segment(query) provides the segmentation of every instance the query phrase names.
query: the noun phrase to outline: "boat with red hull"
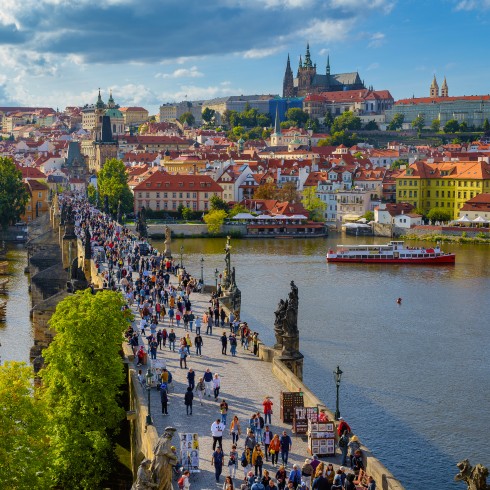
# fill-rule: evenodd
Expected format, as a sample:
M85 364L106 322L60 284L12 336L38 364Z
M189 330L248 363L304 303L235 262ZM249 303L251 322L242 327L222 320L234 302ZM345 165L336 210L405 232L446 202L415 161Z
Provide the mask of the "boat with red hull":
M404 241L391 241L387 244L383 245L337 245L337 251L329 250L326 258L328 263L363 263L386 264L403 264L420 265L455 264L455 254L442 252L438 244L435 248L404 247Z

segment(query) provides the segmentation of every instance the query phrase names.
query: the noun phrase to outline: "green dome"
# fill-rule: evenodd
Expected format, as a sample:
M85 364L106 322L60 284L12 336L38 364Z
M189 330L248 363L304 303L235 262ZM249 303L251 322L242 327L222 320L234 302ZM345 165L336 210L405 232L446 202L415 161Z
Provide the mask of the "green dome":
M105 115L110 117L111 118L118 118L123 119L123 115L122 114L119 110L114 108L111 108L106 110Z

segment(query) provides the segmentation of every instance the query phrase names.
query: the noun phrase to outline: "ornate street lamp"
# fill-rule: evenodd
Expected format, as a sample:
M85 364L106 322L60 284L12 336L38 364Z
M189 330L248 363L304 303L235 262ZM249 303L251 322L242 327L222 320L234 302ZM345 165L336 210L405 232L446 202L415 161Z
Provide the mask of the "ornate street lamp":
M215 287L217 291L218 286L218 282L219 272L217 268L216 269L214 273L215 277Z
M201 284L204 285L203 275L204 259L202 256L200 261L201 263Z
M183 257L184 247L185 246L181 245L180 250L180 267L182 270L183 266Z
M336 369L333 373L336 386L336 403L335 420L339 420L340 415L339 406L339 389L341 381L341 377L343 373L340 369L338 365Z
M148 368L146 374L145 379L146 377L146 386L148 394L148 413L146 419L146 426L153 425L152 421L151 412L151 390L153 375L150 368Z

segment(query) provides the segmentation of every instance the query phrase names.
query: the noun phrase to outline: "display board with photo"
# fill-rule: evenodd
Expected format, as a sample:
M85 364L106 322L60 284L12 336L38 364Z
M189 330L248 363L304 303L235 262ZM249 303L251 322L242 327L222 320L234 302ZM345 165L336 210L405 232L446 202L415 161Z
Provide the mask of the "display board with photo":
M200 472L199 465L199 439L197 433L184 433L179 435L180 445L180 451L181 465L185 470L189 470L191 472Z

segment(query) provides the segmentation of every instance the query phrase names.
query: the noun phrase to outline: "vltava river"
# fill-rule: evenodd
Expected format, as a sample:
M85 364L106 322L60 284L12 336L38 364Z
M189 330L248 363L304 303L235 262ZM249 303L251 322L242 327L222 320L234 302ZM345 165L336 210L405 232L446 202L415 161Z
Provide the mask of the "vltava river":
M490 300L490 247L471 245L444 245L443 249L457 252L456 266L418 266L327 264L325 258L327 249L339 243L387 243L387 238L343 238L339 236L326 239L280 240L232 240L232 263L236 268L237 283L242 292L242 318L259 331L263 340L270 345L274 342L273 328L274 314L279 299L287 297L291 279L298 285L300 298L299 325L301 350L305 357L304 380L330 408L335 409L335 387L332 372L338 364L344 372L341 385L340 411L360 438L409 490L433 487L448 489L462 488L452 480L457 472L456 463L465 458L490 466L490 455L487 438L490 427ZM214 283L213 271L224 267L224 239L189 239L173 241L174 256L184 244L184 266L200 277L200 260L203 256L205 283ZM403 297L402 305L395 304L397 297ZM163 251L163 243L155 242L155 246Z

